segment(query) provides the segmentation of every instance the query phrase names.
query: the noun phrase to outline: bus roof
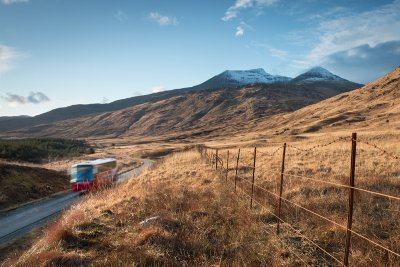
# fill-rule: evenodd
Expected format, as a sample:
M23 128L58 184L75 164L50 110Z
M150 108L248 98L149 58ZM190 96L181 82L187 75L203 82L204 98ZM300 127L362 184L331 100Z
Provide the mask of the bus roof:
M72 165L72 167L74 167L80 165L97 165L110 162L116 161L116 159L114 158L100 158L102 159L97 159L92 161L82 162Z

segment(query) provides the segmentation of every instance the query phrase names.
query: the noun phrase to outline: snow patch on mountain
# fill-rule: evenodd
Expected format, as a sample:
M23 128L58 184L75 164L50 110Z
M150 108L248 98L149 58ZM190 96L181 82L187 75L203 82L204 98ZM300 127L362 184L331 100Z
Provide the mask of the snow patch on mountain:
M226 77L227 79L235 81L240 84L242 85L251 84L270 84L274 83L287 82L291 80L291 78L282 76L274 75L265 72L265 70L261 68L257 68L259 69L243 70L228 70L222 73L222 75Z
M294 82L303 82L322 81L348 81L336 75L321 67L314 67L308 71L298 76L291 81Z

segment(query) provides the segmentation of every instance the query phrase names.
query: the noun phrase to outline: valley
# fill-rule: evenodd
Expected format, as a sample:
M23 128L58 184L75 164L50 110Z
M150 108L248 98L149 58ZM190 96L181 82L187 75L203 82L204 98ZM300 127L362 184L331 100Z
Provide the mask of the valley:
M400 104L398 94L400 69L398 68L381 78L360 88L341 88L336 79L332 85L312 78L291 88L282 84L259 84L227 89L200 90L152 103L142 104L116 111L17 130L2 135L39 136L66 136L82 138L97 148L93 158L115 155L121 160L130 156L156 159L158 163L137 178L115 188L94 194L64 213L61 220L34 236L34 249L25 247L6 261L14 266L32 266L36 264L74 264L88 266L117 265L121 262L134 262L140 265L209 264L236 265L246 259L246 264L285 266L341 266L344 255L344 242L346 238L346 188L335 188L331 184L347 185L352 132L358 132L358 143L356 170L356 187L397 198L398 182L397 158L400 152L398 145ZM379 197L370 198L363 194L356 193L356 206L354 216L354 230L393 252L399 251L397 235L396 211L399 203ZM397 266L397 256L354 236L350 258L351 266ZM281 218L282 233L278 236L271 233L276 227L276 198L264 194L260 188L278 194L281 155L283 143L287 144L287 157L283 198L334 221L338 226L309 215L302 209L283 201ZM258 147L255 169L256 186L253 209L249 209L249 200L254 147ZM47 168L62 169L74 162L67 159L44 164ZM238 171L240 191L235 190L234 184L225 181L234 181L237 152L241 148ZM305 178L325 181L327 185L300 180ZM215 149L219 150L220 163L215 163ZM143 227L143 222L151 219L156 221ZM194 146L206 148L206 153L196 150ZM127 168L134 163L126 161ZM215 172L215 164L221 164Z

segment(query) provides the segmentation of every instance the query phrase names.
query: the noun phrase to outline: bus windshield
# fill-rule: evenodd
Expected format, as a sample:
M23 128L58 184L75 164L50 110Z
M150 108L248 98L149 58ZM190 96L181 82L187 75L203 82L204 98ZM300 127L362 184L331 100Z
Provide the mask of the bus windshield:
M77 182L86 181L90 181L94 180L93 170L93 166L91 165L80 165L72 167L71 172L71 181Z

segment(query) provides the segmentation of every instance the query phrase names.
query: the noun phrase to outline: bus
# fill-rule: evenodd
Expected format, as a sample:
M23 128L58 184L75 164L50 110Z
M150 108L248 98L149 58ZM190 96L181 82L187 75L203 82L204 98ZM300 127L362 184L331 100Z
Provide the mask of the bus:
M92 160L94 161L83 162L76 164L72 165L70 172L71 174L71 181L72 190L76 192L82 191L93 190L111 185L117 178L117 163L116 159L112 158L101 158L103 159Z

